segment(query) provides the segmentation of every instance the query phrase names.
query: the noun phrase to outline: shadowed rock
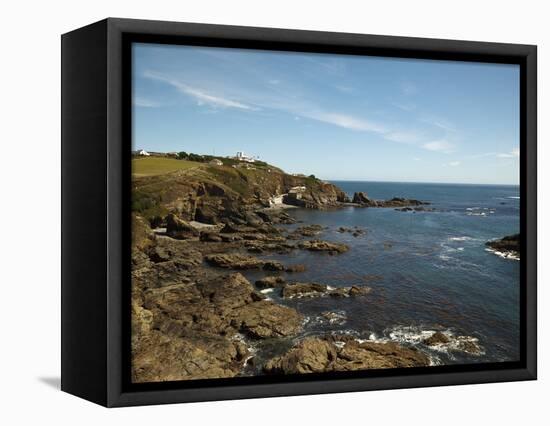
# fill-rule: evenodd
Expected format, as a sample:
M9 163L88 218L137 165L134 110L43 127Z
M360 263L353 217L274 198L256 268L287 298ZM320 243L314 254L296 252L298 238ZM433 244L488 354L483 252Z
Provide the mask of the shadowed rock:
M423 340L423 343L429 346L433 346L439 344L444 344L449 343L450 339L444 334L440 332L435 332L433 335L428 338Z
M174 214L170 214L165 218L167 226L166 234L173 238L178 239L188 239L193 238L199 236L199 231L187 222L179 218Z
M519 258L520 254L520 234L515 234L513 235L506 236L501 239L487 242L485 245L496 251L504 254Z
M246 270L255 269L261 269L275 271L282 271L285 269L282 263L270 260L262 260L255 257L236 254L230 254L223 253L219 254L213 254L205 256L205 261L211 265L228 269Z
M261 289L270 288L275 288L282 287L285 283L286 285L286 280L282 277L278 276L268 276L256 281L255 283L257 287Z

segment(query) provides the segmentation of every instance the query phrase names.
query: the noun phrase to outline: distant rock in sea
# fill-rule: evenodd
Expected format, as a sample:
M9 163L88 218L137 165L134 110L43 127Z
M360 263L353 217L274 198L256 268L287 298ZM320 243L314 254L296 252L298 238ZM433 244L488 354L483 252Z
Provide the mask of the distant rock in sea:
M515 234L513 235L506 236L500 239L487 242L486 245L490 249L487 249L491 251L500 256L505 258L509 258L519 260L520 256L520 234Z

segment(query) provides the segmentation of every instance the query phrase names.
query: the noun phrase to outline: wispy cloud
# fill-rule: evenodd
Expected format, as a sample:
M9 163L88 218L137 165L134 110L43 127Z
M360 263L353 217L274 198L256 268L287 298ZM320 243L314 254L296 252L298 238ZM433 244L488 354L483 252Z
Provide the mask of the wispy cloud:
M516 148L511 151L507 153L498 153L497 156L499 158L519 158L519 148Z
M426 150L448 153L453 151L454 146L444 138L436 140L430 140L424 135L416 130L396 129L392 126L381 123L366 117L328 109L307 99L302 95L298 95L296 90L287 87L278 79L261 80L263 85L253 91L243 87L228 87L231 95L227 95L227 90L214 89L204 90L202 85L196 82L192 83L179 79L169 75L149 70L142 74L146 78L162 82L172 86L180 93L195 100L198 105L205 105L214 109L229 108L247 111L281 111L291 115L293 120L306 119L313 120L353 131L373 133L382 139L394 142L413 145ZM417 89L411 85L406 87L409 93ZM329 63L329 67L333 65L338 69L338 63ZM352 90L343 86L337 90ZM432 127L443 128L432 122Z
M452 167L456 167L461 165L461 162L459 161L452 161L447 164Z
M347 129L359 131L367 131L381 134L386 132L386 130L382 125L360 118L350 115L339 113L320 111L301 111L300 115L302 115L308 118L342 127Z
M421 137L417 133L410 131L409 132L405 131L392 131L385 134L384 138L391 141L408 144L413 144L421 142Z
M423 148L430 151L434 151L438 152L449 153L453 152L454 148L453 144L445 140L438 140L434 141L428 142L422 145Z
M133 102L134 106L148 108L157 108L161 106L162 105L158 102L154 101L144 98L138 96L133 99Z
M149 71L147 71L143 75L148 78L166 83L176 88L179 92L195 99L199 105L208 105L212 107L231 108L246 110L256 110L257 108L247 104L218 95L211 94L198 88L190 86L178 80L165 75Z
M404 111L409 112L413 111L416 109L416 105L412 103L398 102L392 102L392 105Z

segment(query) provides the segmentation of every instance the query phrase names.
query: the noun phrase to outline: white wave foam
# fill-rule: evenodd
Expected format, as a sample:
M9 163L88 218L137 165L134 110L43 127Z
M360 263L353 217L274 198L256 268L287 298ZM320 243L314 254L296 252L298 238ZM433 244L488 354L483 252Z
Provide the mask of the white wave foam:
M260 293L264 294L271 293L275 290L272 288L268 288L266 289L260 290Z
M515 260L519 261L520 257L513 253L509 252L501 252L497 250L490 248L485 248L485 251L492 253L496 255L505 259Z
M369 340L377 343L394 342L407 345L415 346L419 346L423 351L444 353L452 358L452 352L462 352L477 356L482 355L485 353L479 342L478 338L471 336L457 335L450 329L438 330L430 328L425 328L417 326L397 326L384 332L384 337L380 337L373 333L369 336ZM425 344L426 339L430 338L438 331L447 337L448 342L435 343L431 345ZM430 358L430 362L433 362L435 366L439 361L439 357L435 356Z
M467 241L472 240L472 238L468 236L462 236L458 237L449 237L448 239L451 241Z
M249 360L254 357L258 350L257 347L252 344L246 338L243 334L238 333L233 336L232 336L231 340L236 341L237 341L244 344L247 348L249 353L245 358L242 365L246 366Z

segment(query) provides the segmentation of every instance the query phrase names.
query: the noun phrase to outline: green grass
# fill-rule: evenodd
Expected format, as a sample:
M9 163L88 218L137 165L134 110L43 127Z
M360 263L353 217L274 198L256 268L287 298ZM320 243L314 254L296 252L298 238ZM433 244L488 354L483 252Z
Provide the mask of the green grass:
M148 157L144 158L136 158L132 159L132 172L134 176L148 176L164 174L176 171L185 170L189 170L194 168L198 168L204 166L200 163L191 161L174 159L175 158L157 157Z

